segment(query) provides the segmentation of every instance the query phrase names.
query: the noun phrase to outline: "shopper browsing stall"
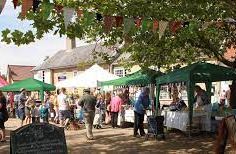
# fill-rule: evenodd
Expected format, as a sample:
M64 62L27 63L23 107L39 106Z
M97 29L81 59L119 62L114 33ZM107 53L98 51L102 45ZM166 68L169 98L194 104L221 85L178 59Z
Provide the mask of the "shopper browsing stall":
M148 87L145 87L139 96L137 100L136 102L135 100L134 107L134 112L135 116L134 123L134 136L135 138L138 134L138 129L139 131L141 136L144 136L145 134L143 122L144 122L144 118L145 110L148 109L149 105L150 105L150 101L149 96L150 91Z
M112 96L111 103L111 123L113 128L116 128L117 127L118 117L119 112L121 112L121 106L123 102L119 95L120 94L116 94L113 98Z

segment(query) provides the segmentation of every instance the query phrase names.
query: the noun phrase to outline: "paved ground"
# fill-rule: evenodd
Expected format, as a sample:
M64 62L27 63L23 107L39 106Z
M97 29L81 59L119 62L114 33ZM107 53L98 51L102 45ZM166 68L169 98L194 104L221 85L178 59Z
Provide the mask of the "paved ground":
M171 153L169 154L178 153L182 154L189 153L214 153L214 138L206 135L195 137L189 138L180 133L174 132L176 133L169 133L166 137L166 141L156 141L152 139L147 141L143 138L134 138L132 135L132 128L120 129L113 129L108 127L105 129L94 130L95 140L88 142L85 137L85 130L69 131L65 131L66 136L66 140L68 147L69 153L73 154L82 153L88 154L95 153L133 153L131 154L140 153ZM16 119L9 119L6 124L7 134L7 143L0 143L0 154L5 154L9 153L9 134L10 130L16 129L19 125L19 121Z

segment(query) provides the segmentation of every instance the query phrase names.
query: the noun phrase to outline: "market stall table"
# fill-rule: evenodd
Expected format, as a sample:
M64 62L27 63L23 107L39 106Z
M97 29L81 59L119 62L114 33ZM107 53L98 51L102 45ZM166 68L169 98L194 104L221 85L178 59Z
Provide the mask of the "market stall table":
M119 114L118 119L118 125L120 125L122 121L123 122L127 122L134 123L134 110L132 109L127 109L125 110ZM144 123L147 123L147 116L153 115L152 114L150 110L147 110L145 115L144 118Z
M187 131L187 128L189 124L189 115L188 111L169 111L165 110L161 112L164 117L164 125L169 128L173 128L178 129L182 131ZM206 131L210 131L209 120L209 113L208 113L204 111L196 111L198 112L193 112L193 119L195 119L199 118L200 120L201 126L201 130Z

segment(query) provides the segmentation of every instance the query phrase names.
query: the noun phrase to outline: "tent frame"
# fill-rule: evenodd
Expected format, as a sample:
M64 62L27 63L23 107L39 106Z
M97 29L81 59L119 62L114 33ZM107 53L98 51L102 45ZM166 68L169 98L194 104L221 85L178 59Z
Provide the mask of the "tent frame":
M138 71L123 77L113 80L106 81L100 82L99 81L98 85L103 87L104 86L110 86L112 85L117 87L118 86L139 86L137 85L143 86L141 85L155 84L155 78L159 76L164 75L162 72L153 70L152 69L144 70L142 70L142 69Z
M189 113L189 123L190 127L189 136L191 133L192 122L193 114L194 94L194 88L196 83L205 83L206 87L206 91L208 94L208 96L212 96L211 95L212 82L234 80L236 79L236 70L234 69L221 66L203 62L198 62L171 72L165 75L156 78L156 108L156 113L158 113L158 105L160 102L159 98L161 85L171 83L186 82L187 84L188 99Z

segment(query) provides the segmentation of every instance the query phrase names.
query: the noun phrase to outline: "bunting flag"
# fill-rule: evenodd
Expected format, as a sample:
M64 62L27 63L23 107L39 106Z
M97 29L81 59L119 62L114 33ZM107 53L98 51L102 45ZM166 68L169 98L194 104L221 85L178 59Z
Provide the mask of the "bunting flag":
M184 26L185 28L189 26L190 22L189 21L185 21L183 24L183 28Z
M12 3L13 1L14 8L15 10L18 5L19 7L19 3L18 0L13 0Z
M219 28L223 27L224 26L224 22L222 21L217 21L216 23L216 27Z
M145 30L143 31L147 30L147 20L144 19L142 22L142 30Z
M170 30L172 33L176 33L176 31L180 29L182 26L183 25L181 21L174 21L170 23Z
M35 13L37 10L41 1L39 0L33 0L33 12ZM14 1L15 0L13 0L13 1Z
M83 15L83 10L81 9L77 9L77 15L80 19Z
M46 20L48 19L50 15L53 8L53 4L52 4L48 2L43 2L41 7L43 14L43 19Z
M54 7L57 12L58 13L64 12L63 11L63 6L58 4L57 3Z
M123 23L123 17L121 16L115 16L116 23L116 27L121 27Z
M103 17L100 13L96 13L96 20L98 21L102 21Z
M109 33L107 32L111 31L112 27L113 27L115 18L112 16L105 16L104 19L104 28L106 33Z
M214 23L210 21L211 22L205 22L202 24L202 28L205 29L206 29Z
M147 31L149 28L153 26L151 22L150 21L150 20L145 19L143 20L142 21L142 29L143 31Z
M5 5L6 1L7 0L0 0L0 15Z
M135 21L134 21L137 28L140 28L142 24L142 19L140 18L136 18Z
M153 22L153 32L155 33L157 30L159 26L158 20L155 19Z
M27 12L28 11L32 8L33 4L33 0L22 0L22 7L21 16L24 17L26 16Z
M163 36L166 29L168 25L168 22L166 21L159 21L159 38L160 40L162 36Z
M88 25L92 24L93 23L95 18L95 14L91 12L85 11L84 10L82 16L84 16L85 24Z
M64 9L63 7L64 20L65 28L67 29L68 26L70 22L73 17L75 10L76 9L70 8L65 7Z
M124 21L124 31L125 33L129 33L132 28L135 27L134 19L132 18L125 18Z

